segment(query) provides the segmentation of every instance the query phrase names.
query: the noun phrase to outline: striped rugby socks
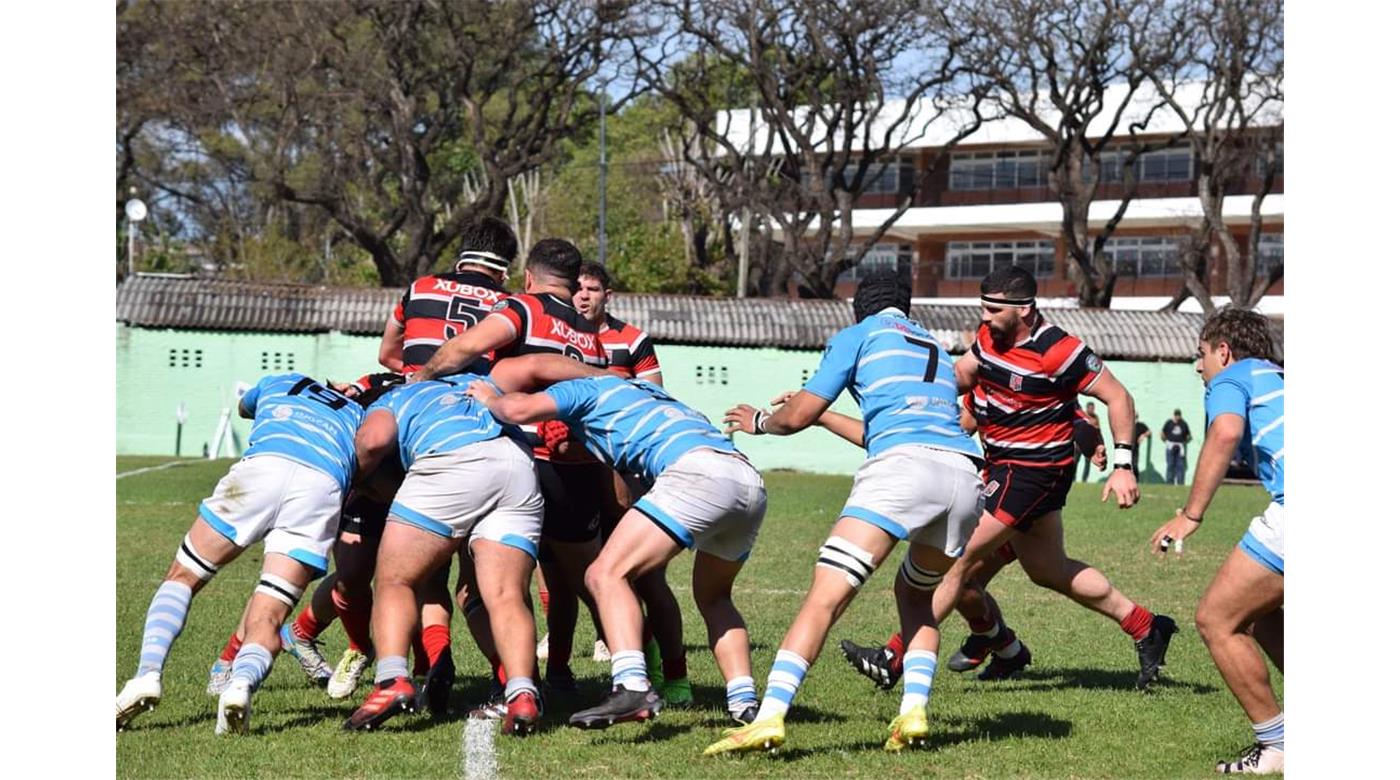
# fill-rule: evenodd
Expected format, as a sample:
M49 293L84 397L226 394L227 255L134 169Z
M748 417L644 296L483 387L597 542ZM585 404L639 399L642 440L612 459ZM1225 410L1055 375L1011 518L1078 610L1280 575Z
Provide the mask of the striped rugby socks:
M929 699L932 683L937 667L936 655L932 651L922 650L913 650L906 653L904 659L904 692L899 712L902 715L914 709L925 707Z
M273 655L269 650L258 644L249 642L244 644L237 653L233 663L230 682L242 681L246 683L250 689L256 690L267 675L273 662Z
M757 703L757 697L755 684L752 676L740 676L727 681L726 690L727 708L731 715L737 716L741 714L750 706Z
M774 716L784 716L788 709L809 668L809 663L796 653L780 649L776 655L774 663L769 675L767 685L757 718L761 720Z
M646 691L650 689L651 685L647 672L645 653L641 650L626 650L613 653L611 657L613 684L632 691Z
M1272 747L1280 750L1284 750L1284 715L1281 711L1280 714L1264 722L1251 724L1256 736L1256 741L1266 747Z
M137 677L152 672L161 673L173 641L182 631L193 593L188 586L176 581L165 581L158 588L148 609L143 634L141 653L137 673Z

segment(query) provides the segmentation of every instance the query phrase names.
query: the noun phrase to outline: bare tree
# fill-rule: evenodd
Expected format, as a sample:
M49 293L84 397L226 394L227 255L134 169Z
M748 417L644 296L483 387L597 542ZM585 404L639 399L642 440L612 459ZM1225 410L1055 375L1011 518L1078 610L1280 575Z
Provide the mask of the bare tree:
M856 236L852 216L856 201L883 175L900 169L898 156L937 122L952 145L976 129L979 119L971 100L958 109L948 95L966 91L960 57L965 43L939 11L917 0L875 0L859 3L663 0L655 4L666 25L658 35L634 47L640 79L678 111L677 146L686 162L722 198L730 214L749 206L759 218L760 231L781 234L782 253L758 274L761 293L783 294L792 275L807 294L830 298L838 275L857 263L913 202L913 182L902 188L889 215L865 237Z
M1260 268L1260 246L1264 200L1273 188L1282 164L1283 50L1282 0L1187 0L1174 8L1190 31L1186 59L1179 70L1149 74L1167 107L1189 129L1186 135L1197 161L1196 184L1202 216L1181 254L1183 287L1166 307L1173 310L1189 296L1196 299L1208 315L1216 309L1209 288L1210 259L1217 247L1225 263L1227 293L1233 305L1252 309L1283 274L1282 264ZM1243 248L1225 220L1225 197L1237 194L1250 197L1249 227Z
M383 285L400 285L428 270L469 221L483 214L502 214L512 178L548 162L560 141L581 134L596 120L589 86L629 21L617 4L569 0L522 2L374 2L338 0L314 3L148 3L142 10L173 61L182 63L187 79L167 90L161 116L165 137L186 145L191 155L223 169L255 196L309 207L327 216L372 257ZM483 185L473 198L463 199L461 172L474 164L484 172Z
M1083 307L1109 307L1118 275L1103 250L1138 192L1137 162L1142 155L1174 144L1181 136L1179 127L1164 135L1151 125L1163 105L1146 82L1152 72L1172 66L1184 40L1184 19L1164 13L1166 0L991 0L959 4L954 22L971 34L973 52L968 58L991 86L989 102L997 114L1025 123L1050 146L1049 184L1062 208L1061 232L1072 260L1069 271ZM1102 228L1090 232L1090 208L1107 184L1122 185L1116 206Z

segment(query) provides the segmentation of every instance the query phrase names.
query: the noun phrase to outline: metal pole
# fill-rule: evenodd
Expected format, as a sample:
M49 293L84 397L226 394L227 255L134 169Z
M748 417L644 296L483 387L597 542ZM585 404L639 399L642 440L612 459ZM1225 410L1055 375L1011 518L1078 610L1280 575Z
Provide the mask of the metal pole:
M599 167L600 171L599 188L598 237L598 263L606 266L606 197L607 175L606 142L606 110L607 102L606 83L600 90L599 100L600 126L600 140Z
M128 270L127 277L130 278L134 273L134 258L135 236L135 230L136 224L129 217L126 221L128 236Z
M746 298L747 292L747 279L749 274L750 250L750 236L752 216L752 210L747 204L743 210L739 254L738 278L737 283L737 298ZM748 145L745 151L746 165L752 164L754 150L756 115L756 98L751 92L751 104L749 116L748 139ZM751 185L748 192L752 192Z

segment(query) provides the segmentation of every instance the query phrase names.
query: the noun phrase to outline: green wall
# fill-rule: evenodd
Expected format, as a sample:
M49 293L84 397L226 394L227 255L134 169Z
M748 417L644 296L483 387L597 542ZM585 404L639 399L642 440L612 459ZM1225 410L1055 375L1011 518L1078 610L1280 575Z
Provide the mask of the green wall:
M176 406L183 401L187 410L181 455L199 455L204 444L212 441L222 408L232 406L234 383L240 381L254 383L263 375L294 370L314 377L350 380L374 369L379 338L336 333L309 335L222 332L133 328L117 324L117 445L119 454L174 455ZM765 404L782 390L798 389L818 364L820 353L812 351L661 345L657 347L667 386L677 397L718 421L733 403ZM1135 396L1142 419L1153 431L1153 443L1143 471L1164 473L1165 462L1157 432L1174 407L1181 407L1197 438L1188 451L1191 469L1202 434L1201 382L1188 363L1111 362L1111 368ZM786 468L829 473L852 473L864 458L861 450L819 429L784 438L740 436L739 445L761 469ZM241 447L246 441L248 422L235 418L235 442ZM851 415L857 412L849 397L843 396L834 409ZM1106 413L1099 409L1100 420L1107 425Z

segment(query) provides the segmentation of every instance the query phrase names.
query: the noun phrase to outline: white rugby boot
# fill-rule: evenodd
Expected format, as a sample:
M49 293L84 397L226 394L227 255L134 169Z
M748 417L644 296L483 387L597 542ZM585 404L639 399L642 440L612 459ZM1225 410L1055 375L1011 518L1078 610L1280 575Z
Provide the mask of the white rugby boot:
M130 679L116 697L116 731L123 731L137 715L155 708L162 696L161 676L159 672L152 671Z

